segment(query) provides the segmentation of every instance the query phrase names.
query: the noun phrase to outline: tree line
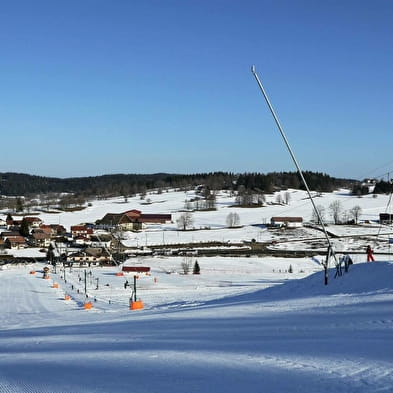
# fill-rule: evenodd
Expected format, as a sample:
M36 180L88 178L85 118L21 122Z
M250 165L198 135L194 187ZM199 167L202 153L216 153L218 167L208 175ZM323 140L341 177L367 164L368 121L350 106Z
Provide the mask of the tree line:
M168 188L189 189L202 184L210 190L229 190L234 191L243 190L254 191L258 194L270 193L280 189L293 188L302 189L303 187L297 172L275 172L266 174L260 173L249 173L237 174L229 172L219 172L188 174L169 174L165 173L149 174L115 174L87 177L60 178L46 177L8 172L0 174L0 194L6 196L31 196L35 194L62 193L68 193L77 194L85 198L94 197L131 196L154 189L161 192ZM338 179L323 173L306 171L304 175L311 190L329 192L340 187L352 187L353 181L346 179Z

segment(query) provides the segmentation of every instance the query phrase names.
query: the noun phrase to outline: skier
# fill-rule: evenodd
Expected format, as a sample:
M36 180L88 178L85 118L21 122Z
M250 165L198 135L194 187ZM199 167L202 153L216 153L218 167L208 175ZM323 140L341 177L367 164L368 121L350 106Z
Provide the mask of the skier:
M368 245L366 250L367 256L367 262L370 262L375 261L373 254L373 250L371 249L370 245Z

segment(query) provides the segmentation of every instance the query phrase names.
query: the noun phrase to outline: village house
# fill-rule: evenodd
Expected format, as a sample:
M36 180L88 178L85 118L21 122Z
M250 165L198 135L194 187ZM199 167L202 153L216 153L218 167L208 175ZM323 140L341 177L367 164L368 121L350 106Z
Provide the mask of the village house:
M4 239L5 248L13 249L17 249L26 248L27 246L27 244L25 238L19 235L20 236L6 236Z
M22 219L27 223L27 224L30 230L33 228L37 228L42 224L42 220L40 218L36 217L31 217L27 216Z
M51 235L43 232L34 232L31 236L32 241L35 247L49 247L51 239Z
M69 265L78 266L94 266L111 265L113 264L113 260L110 253L106 249L102 248L91 248L91 247L80 251L72 253L67 256L66 260Z
M55 236L55 233L51 227L47 225L42 225L38 228L34 228L32 231L32 234L37 233L43 233L50 236L50 237Z
M39 228L41 230L45 233L49 234L53 237L57 236L61 236L65 234L66 232L66 228L65 230L64 226L57 224L52 224L48 225L44 224L41 224Z
M81 236L86 238L90 238L88 237L93 234L93 229L88 227L84 225L75 225L70 228L73 239L74 238Z
M271 225L273 226L280 227L284 226L287 228L295 228L302 227L303 225L303 218L301 217L272 217L271 220Z

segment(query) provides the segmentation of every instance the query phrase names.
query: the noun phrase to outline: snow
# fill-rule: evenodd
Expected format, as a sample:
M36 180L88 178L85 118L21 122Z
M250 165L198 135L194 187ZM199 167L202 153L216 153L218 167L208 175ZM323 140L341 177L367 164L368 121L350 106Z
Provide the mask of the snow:
M298 259L294 274L297 279L288 279L289 273L278 273L277 268L286 268L288 261L271 259L250 259L249 264L234 260L217 261L200 260L202 274L198 276L165 273L159 269L165 264L161 259L152 271L159 280L155 284L151 275L138 279L139 294L146 308L135 312L128 309L129 289L123 289L124 277L115 276L116 268L95 269L93 274L103 283L110 283L111 289L94 290L94 285L88 284L91 299L95 291L98 299L91 310L82 309L83 297L70 289L71 283L78 285L78 270L66 273L67 285L58 274L51 273L51 279L43 280L41 272L29 274L31 269L39 266L14 267L1 271L1 287L0 392L185 392L288 392L392 392L393 322L391 315L393 296L393 262L362 263L351 266L350 272L324 286L321 272L308 275L315 267L312 261ZM65 292L72 294L72 301L63 301ZM307 273L296 273L298 268L308 269ZM61 283L59 288L52 288L53 281ZM174 268L170 260L167 267Z
M393 392L393 279L393 263L389 255L376 255L377 262L367 263L363 254L354 258L355 264L341 277L334 279L334 271L329 272L329 286L323 285L323 275L318 256L310 258L238 257L196 257L201 268L201 275L182 274L182 257L139 257L128 260L126 264L150 266L150 275L140 274L137 283L137 297L144 302L144 309L135 311L128 309L132 288L123 286L126 280L133 284L133 275L118 276L121 267L86 268L87 300L84 293L85 269L71 268L51 270L49 279L42 279L44 264L4 265L0 271L0 393L127 392L149 393L154 392L267 392L271 393L286 392L340 393ZM277 243L289 247L307 247L306 237L314 237L319 232L304 228L291 233L293 238L281 232L275 235L260 226L261 217L275 215L312 215L303 192L293 191L290 206L269 206L259 209L230 208L231 198L223 194L218 201L222 204L217 212L195 212L195 225L224 228L227 212L239 212L242 229L215 229L189 232L196 242L217 237L237 241L257 236L261 239L288 238L287 242ZM139 208L136 198L124 205L121 200L93 201L93 207L80 212L56 215L41 215L45 222L67 225L95 221L106 213ZM350 199L344 192L321 196L321 202L327 205L339 197L348 208L361 203L368 220L374 220L385 208L387 196ZM149 196L166 201L142 206L141 211L179 214L180 192ZM366 240L361 238L371 229L368 225L357 230L360 237L337 239L345 249L363 247ZM166 224L164 237L168 242L177 239L175 224ZM155 228L148 232L148 244L162 241L162 230ZM329 225L329 229L351 233L352 229ZM94 307L87 311L83 306L88 299ZM145 243L145 233L132 234ZM64 300L65 293L71 296L70 300ZM291 265L293 273L287 272Z
M186 201L195 197L194 191L180 192L171 191L160 193L151 193L146 196L152 203L147 203L138 196L130 198L126 202L121 197L104 200L91 201L91 205L82 210L73 212L42 213L38 216L47 224L61 224L69 230L71 225L82 223L93 222L104 217L105 213L118 213L134 209L140 210L144 213L172 213L173 223L162 225L151 225L144 231L137 233L128 233L124 243L130 247L212 241L235 243L242 241L270 241L276 237L261 224L270 223L271 216L301 216L306 221L310 221L312 214L312 206L305 191L289 189L290 203L286 205L275 204L278 193L266 195L267 204L263 207L257 208L241 208L235 206L235 198L225 191L217 194L217 211L197 211L192 213L194 221L193 227L197 230L189 231L178 231L176 221L183 212ZM348 211L357 205L362 208L361 221L369 221L361 228L351 227L348 232L348 227L338 226L329 223L329 230L340 235L344 235L348 233L370 234L374 236L378 232L386 240L389 235L393 236L392 228L381 228L372 224L379 219L379 213L386 212L389 195L365 195L360 198L350 194L348 190L341 189L331 193L315 194L315 203L325 208L327 222L331 220L329 216L329 206L332 202L339 201L344 211ZM229 213L239 213L241 228L227 228L226 218ZM316 237L315 232L310 231L305 237Z

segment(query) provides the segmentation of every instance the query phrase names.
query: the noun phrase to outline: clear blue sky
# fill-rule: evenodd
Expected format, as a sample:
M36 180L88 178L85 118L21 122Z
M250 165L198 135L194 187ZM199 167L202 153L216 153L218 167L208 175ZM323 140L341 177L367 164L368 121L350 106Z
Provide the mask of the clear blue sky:
M0 90L1 172L9 171L60 177L89 176L113 173L188 173L218 171L249 172L291 171L295 169L249 68L254 64L303 169L325 172L334 176L357 178L375 176L393 169L392 153L393 141L393 2L380 0L371 1L223 0L67 0L29 1L3 1L0 10Z

